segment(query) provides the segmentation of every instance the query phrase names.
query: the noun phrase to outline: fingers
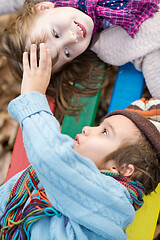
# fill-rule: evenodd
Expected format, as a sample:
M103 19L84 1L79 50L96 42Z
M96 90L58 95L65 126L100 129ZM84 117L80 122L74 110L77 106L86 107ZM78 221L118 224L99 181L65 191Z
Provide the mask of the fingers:
M42 43L44 44L40 44L40 59L36 59L38 58L37 49L36 45L31 45L30 56L30 61L29 63L28 53L25 52L23 55L23 63L24 69L22 82L21 91L22 94L32 91L37 91L43 94L45 94L50 80L51 74L52 64L51 55L51 51L47 48L46 44ZM37 63L39 60L39 64Z
M43 42L41 45L40 43L40 58L39 67L41 70L45 70L47 72L51 72L52 62L51 56L51 52Z
M51 69L52 65L51 52L47 47L45 43L41 43L40 46L40 52L39 67L37 67L37 46L34 44L31 45L30 52L30 63L29 65L28 54L27 52L24 52L23 57L23 66L24 70L29 70L29 69L33 70L37 70L38 68L42 70L46 70L48 73Z
M41 43L40 46L40 56L39 65L40 69L44 70L45 68L46 70L47 58L47 49L45 44L43 43Z
M51 73L52 67L52 62L51 53L50 49L47 49L47 70L46 68L47 72Z
M25 52L23 54L23 67L24 71L28 71L30 67L29 68L28 54L29 53Z
M37 46L34 44L31 45L30 56L30 65L32 70L35 70L37 67Z
M30 48L30 63L29 65L28 54L29 53L25 52L23 54L23 67L24 71L29 70L31 67L32 71L34 68L34 71L37 67L37 46L34 44L32 44Z

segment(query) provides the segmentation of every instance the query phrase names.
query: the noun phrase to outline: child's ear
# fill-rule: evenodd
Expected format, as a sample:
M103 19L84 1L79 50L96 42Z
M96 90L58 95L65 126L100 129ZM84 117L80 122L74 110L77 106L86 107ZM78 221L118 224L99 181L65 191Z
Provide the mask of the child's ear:
M38 12L41 12L47 9L54 8L56 4L57 3L47 2L41 2L37 4L36 3L35 7Z
M127 177L131 176L134 172L135 170L134 166L132 164L126 165L128 164L123 164L120 169L120 173L124 174L123 175L123 176L127 176Z

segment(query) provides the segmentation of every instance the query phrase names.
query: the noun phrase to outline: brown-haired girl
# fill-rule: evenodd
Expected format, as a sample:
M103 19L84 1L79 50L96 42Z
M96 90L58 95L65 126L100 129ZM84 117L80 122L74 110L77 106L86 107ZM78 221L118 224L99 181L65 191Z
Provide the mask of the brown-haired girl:
M40 42L45 42L51 50L53 64L54 80L52 78L49 88L48 94L56 98L56 102L61 109L62 110L78 110L72 101L70 96L79 95L87 95L94 94L100 87L95 84L101 81L100 79L90 77L90 66L89 59L91 55L88 52L88 47L93 34L112 24L118 25L125 29L128 35L134 38L140 26L146 19L151 17L158 9L158 0L143 0L139 1L135 0L132 1L126 0L119 1L115 0L106 1L100 0L99 1L89 0L83 1L73 0L64 1L58 0L53 3L54 1L37 2L33 1L26 2L15 20L6 30L1 37L0 42L0 54L4 55L8 58L9 65L16 76L20 79L22 79L22 57L23 51L29 51L30 44L35 43L38 47ZM76 83L81 83L83 88L73 85ZM105 48L105 41L103 41L104 46ZM82 55L78 57L81 53Z

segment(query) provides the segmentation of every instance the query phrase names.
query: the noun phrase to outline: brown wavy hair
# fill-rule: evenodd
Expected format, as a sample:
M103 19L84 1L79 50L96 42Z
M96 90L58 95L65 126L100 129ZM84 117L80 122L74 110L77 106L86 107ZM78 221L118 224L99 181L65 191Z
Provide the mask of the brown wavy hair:
M88 48L84 53L62 67L62 68L59 72L52 74L50 83L47 92L47 94L55 99L57 105L61 112L76 115L83 107L78 100L80 96L88 96L93 95L103 87L108 82L104 82L101 86L100 83L105 79L105 75L106 67L98 68L101 63L95 55ZM23 74L22 58L23 52L27 50L29 53L29 49L26 49L26 40L29 33L30 27L34 22L35 19L38 15L36 11L35 6L38 2L26 2L22 8L18 13L14 19L10 22L0 37L0 54L6 57L10 68L12 73L17 80L21 81ZM33 40L34 39L30 40L38 46L41 42L45 42L45 36L42 34L41 38Z
M143 133L141 135L137 142L133 144L126 143L126 144L121 146L120 148L108 155L105 161L111 160L111 159L116 161L116 166L120 173L120 168L124 163L128 165L131 164L134 166L135 170L131 177L132 180L141 182L145 188L146 192L146 195L150 193L155 190L157 186L160 181L160 168L157 154L154 148L146 138Z

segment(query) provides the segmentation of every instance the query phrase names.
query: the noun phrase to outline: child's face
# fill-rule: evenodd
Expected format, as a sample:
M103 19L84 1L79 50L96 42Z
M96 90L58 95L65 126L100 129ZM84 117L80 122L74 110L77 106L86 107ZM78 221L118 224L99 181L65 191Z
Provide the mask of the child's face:
M89 16L78 10L74 8L68 7L54 7L54 5L50 3L50 4L47 8L40 12L35 21L31 29L30 36L31 39L35 39L38 37L42 37L42 35L46 35L46 43L47 47L49 47L51 51L52 59L55 59L58 54L58 60L53 67L53 72L55 72L66 63L69 62L76 57L86 50L90 42L94 25L92 20ZM30 44L28 40L27 45Z
M104 169L111 170L113 171L116 167L115 168L115 163L112 159L111 161L113 162L106 162L104 161L109 154L116 150L123 144L131 143L135 143L138 139L140 136L140 132L138 129L131 120L121 115L117 115L104 119L104 120L99 126L95 127L89 127L87 126L82 129L82 133L77 135L75 139L75 143L74 150L83 156L88 158L92 160L94 162L98 169Z

